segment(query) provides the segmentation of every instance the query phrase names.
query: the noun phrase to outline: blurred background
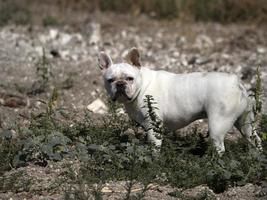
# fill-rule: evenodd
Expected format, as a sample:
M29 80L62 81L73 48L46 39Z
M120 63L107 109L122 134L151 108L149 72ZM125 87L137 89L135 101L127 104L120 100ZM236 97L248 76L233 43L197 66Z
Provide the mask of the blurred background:
M152 18L161 19L177 19L185 21L209 21L225 23L239 22L254 23L266 23L267 17L267 5L265 0L182 0L130 0L126 1L122 0L46 0L42 1L34 0L1 0L0 23L2 25L13 22L19 24L26 24L38 21L46 25L50 24L63 22L69 18L66 15L74 12L89 13L100 11L105 12L112 12L122 14L130 14L136 16L144 14ZM63 18L65 14L66 19Z

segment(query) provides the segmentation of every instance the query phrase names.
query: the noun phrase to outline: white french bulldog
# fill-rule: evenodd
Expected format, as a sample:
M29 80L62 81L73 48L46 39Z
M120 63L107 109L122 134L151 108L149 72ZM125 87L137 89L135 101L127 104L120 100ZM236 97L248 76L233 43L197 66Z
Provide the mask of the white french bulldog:
M146 95L151 95L157 103L157 114L167 129L174 130L184 127L194 121L199 119L208 118L209 133L215 147L219 155L222 155L225 150L224 143L224 139L227 132L235 125L245 138L251 143L261 149L261 140L252 126L254 118L251 102L245 89L237 76L232 74L212 72L213 73L200 73L178 74L171 73L164 71L155 71L141 66L139 52L136 48L132 48L124 58L126 62L117 64L113 64L110 56L103 52L100 52L98 60L101 71L102 69L105 86L108 93L112 100L117 100L125 105L125 109L129 116L144 127L148 129L150 125L147 115L147 109L144 105L144 100ZM148 139L157 146L161 146L162 142L151 129L148 132Z

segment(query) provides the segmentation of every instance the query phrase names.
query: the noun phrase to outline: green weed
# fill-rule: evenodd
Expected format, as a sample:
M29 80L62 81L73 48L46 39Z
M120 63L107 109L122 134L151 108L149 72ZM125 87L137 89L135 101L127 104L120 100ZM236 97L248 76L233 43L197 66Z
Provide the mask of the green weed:
M12 22L18 25L25 25L30 23L31 21L31 13L27 7L18 3L13 0L9 1L4 1L0 2L0 26L3 26L8 24Z
M58 26L59 24L58 20L54 17L49 15L45 17L44 17L42 21L44 27L53 26Z
M36 64L36 73L37 79L32 86L31 92L30 90L28 93L30 95L34 95L45 92L49 88L51 79L54 76L52 70L52 64L50 60L49 60L47 56L44 48L43 47L42 55L41 57Z
M17 171L17 172L10 173L10 175L5 175L0 177L0 191L5 192L9 192L11 191L16 192L29 191L32 184L32 180L31 179L25 172L21 171Z
M182 191L177 191L179 190L169 193L170 196L180 198L178 199L187 200L215 200L216 198L214 194L209 191L210 190L205 189L205 190L198 193L194 196L189 195L185 194L184 195Z
M90 9L92 10L99 9L103 11L109 11L121 13L131 13L135 15L142 13L162 19L174 19L178 18L185 19L189 19L197 21L214 21L223 23L238 22L244 22L248 21L253 22L258 22L265 23L267 18L266 12L266 7L265 0L259 0L255 1L247 0L179 0L138 0L134 1L112 0L101 0L97 1L93 4L87 4L81 0L79 2L75 1L75 6L80 5L84 8ZM68 5L74 6L74 0L68 0L69 4Z

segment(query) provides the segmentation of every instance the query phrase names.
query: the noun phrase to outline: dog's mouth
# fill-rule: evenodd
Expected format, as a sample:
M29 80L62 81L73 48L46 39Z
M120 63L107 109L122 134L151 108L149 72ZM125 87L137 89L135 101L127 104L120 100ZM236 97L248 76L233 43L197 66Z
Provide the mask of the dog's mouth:
M114 97L116 98L112 98L112 102L113 100L114 102L118 100L118 98ZM127 100L130 101L132 100L132 98L126 97Z
M111 97L112 101L121 101L119 102L131 101L132 99L132 98L128 96L125 92L119 92L115 93L115 94L112 98Z

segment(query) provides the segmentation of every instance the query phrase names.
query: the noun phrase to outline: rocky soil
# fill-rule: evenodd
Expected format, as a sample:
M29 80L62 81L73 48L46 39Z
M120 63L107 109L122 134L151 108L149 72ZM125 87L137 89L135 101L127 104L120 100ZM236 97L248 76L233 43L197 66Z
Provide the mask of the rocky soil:
M51 162L44 168L36 165L31 165L14 170L12 170L4 175L3 177L13 177L12 181L16 182L12 186L12 190L8 190L8 185L4 185L5 191L0 192L0 199L7 200L49 200L55 200L64 199L64 180L63 175L65 171L69 169L69 165L76 173L80 164L76 161L68 161L64 161L55 163ZM152 200L156 200L161 199L165 200L184 199L206 199L229 200L263 200L267 197L261 193L261 187L249 183L243 186L231 187L226 191L217 195L205 185L201 185L193 188L187 189L176 188L166 185L150 184L149 189L145 194L145 199ZM101 191L104 200L111 200L124 199L127 192L127 185L126 181L107 182L102 188ZM133 195L141 192L142 188L142 184L136 183L131 190ZM20 181L18 181L15 177L19 177ZM11 181L6 183L11 184Z
M55 27L29 26L6 26L0 28L0 128L11 128L15 122L27 123L31 112L37 112L43 107L39 100L47 100L52 90L36 95L31 94L37 77L36 72L37 63L42 57L44 48L47 57L51 63L52 76L48 79L50 87L58 86L60 94L60 106L74 112L81 113L86 109L91 109L96 115L106 113L105 103L106 98L101 77L101 73L97 65L97 55L100 50L104 50L109 53L116 62L121 62L121 55L128 49L135 46L141 50L143 65L154 69L165 70L178 73L183 73L199 71L217 71L235 73L243 80L247 89L251 89L255 84L256 67L260 66L264 86L267 85L267 28L249 25L240 25L200 24L184 24L177 22L155 21L142 17L134 19L128 16L117 16L111 15L92 17L85 22L73 26L68 24ZM43 185L33 184L34 188L27 191L20 191L0 192L0 199L61 199L62 191L52 192L46 188L62 169L58 163L45 168L33 166L18 169L36 178L36 182ZM242 187L231 188L224 193L216 195L218 199L257 199L258 186L249 184ZM175 189L168 186L152 186L147 195L147 199L176 199L167 194ZM121 187L117 184L113 190L108 187L106 191L111 191ZM207 186L198 186L192 194L196 193L200 187L204 188ZM267 113L267 104L265 103L263 112ZM116 200L116 192L107 192L113 195ZM37 191L33 196L31 190ZM266 96L267 86L264 90ZM108 194L107 199L112 198Z

